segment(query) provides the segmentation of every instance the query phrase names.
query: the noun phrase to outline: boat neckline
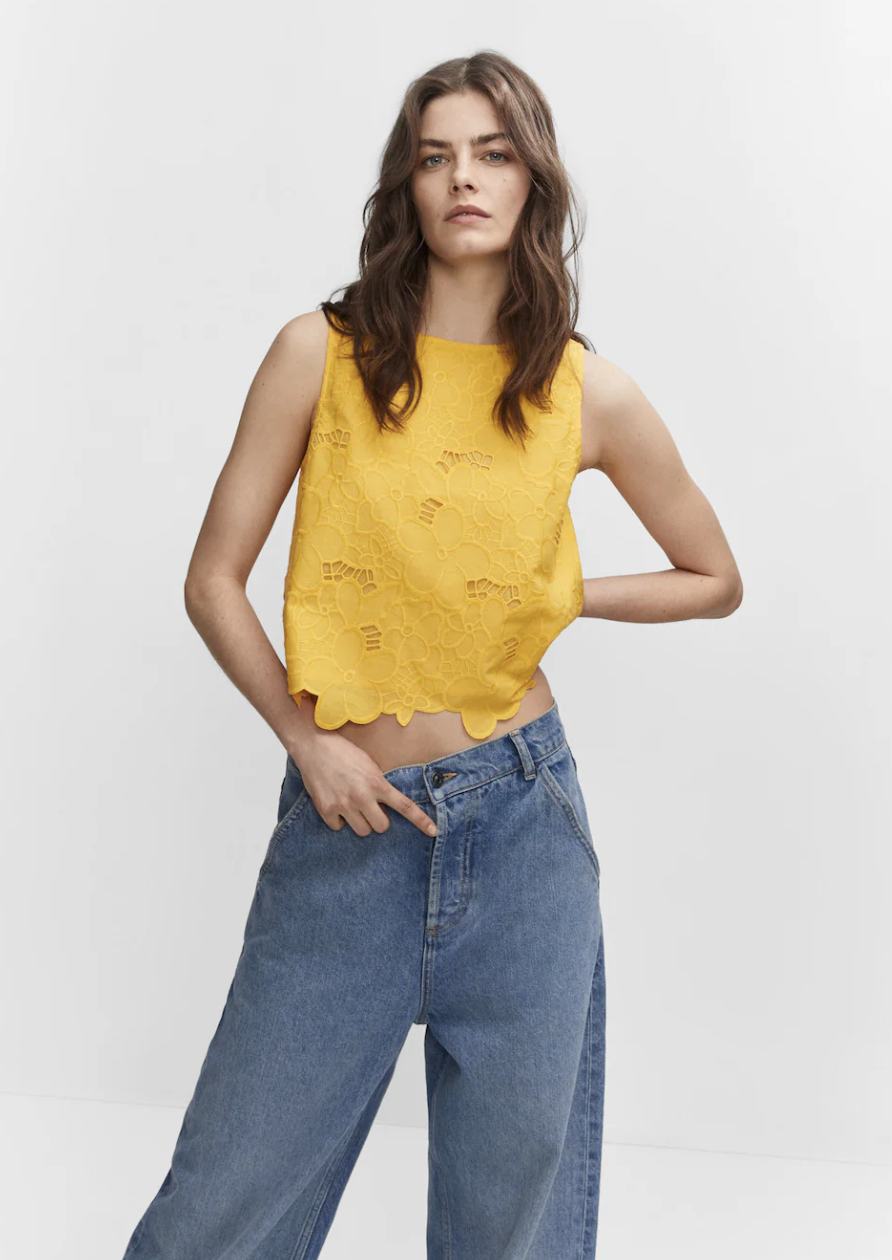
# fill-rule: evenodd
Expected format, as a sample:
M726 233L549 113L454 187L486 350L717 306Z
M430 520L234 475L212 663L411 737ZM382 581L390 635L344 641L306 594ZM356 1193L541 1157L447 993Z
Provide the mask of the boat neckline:
M420 332L417 336L421 339L440 342L444 344L458 346L462 348L485 349L505 349L508 343L470 343L448 339Z

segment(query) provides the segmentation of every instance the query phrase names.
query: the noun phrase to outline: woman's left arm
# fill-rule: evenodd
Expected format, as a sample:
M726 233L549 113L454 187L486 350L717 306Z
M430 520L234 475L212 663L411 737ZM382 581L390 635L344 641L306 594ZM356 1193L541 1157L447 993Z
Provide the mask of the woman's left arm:
M708 501L689 474L665 424L633 379L623 370L591 351L586 351L582 407L582 455L580 470L596 468L609 478L675 567L657 572L592 578L584 580L584 603L580 615L627 622L664 622L729 616L740 604L743 594L741 577L720 523Z

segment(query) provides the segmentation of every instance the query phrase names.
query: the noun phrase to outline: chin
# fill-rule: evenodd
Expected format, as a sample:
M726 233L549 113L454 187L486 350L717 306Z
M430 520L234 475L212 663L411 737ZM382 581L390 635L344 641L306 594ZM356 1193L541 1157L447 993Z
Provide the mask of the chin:
M484 257L488 255L503 253L508 247L508 243L489 239L472 240L470 234L461 242L450 242L450 249L436 249L435 252L446 261L453 259L460 259L472 256Z

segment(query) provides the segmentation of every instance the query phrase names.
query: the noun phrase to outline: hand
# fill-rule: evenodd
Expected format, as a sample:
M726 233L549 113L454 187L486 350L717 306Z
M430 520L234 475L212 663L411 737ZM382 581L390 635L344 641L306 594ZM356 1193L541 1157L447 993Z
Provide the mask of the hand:
M437 835L436 824L417 804L403 794L385 778L377 763L365 752L343 736L331 732L316 737L301 750L300 760L292 753L292 757L298 765L305 786L319 814L332 830L341 830L346 822L361 837L373 830L379 833L389 830L390 820L379 802L384 803L403 815L427 835Z

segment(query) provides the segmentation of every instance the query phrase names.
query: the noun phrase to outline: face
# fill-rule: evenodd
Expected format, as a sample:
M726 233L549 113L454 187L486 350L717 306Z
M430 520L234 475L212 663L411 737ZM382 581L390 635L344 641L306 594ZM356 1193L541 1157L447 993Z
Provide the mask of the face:
M489 99L476 91L445 95L429 102L421 114L421 143L410 188L425 242L433 253L451 262L506 251L530 187L530 176L512 147L503 136L501 121ZM472 205L484 213L448 218L458 205Z

